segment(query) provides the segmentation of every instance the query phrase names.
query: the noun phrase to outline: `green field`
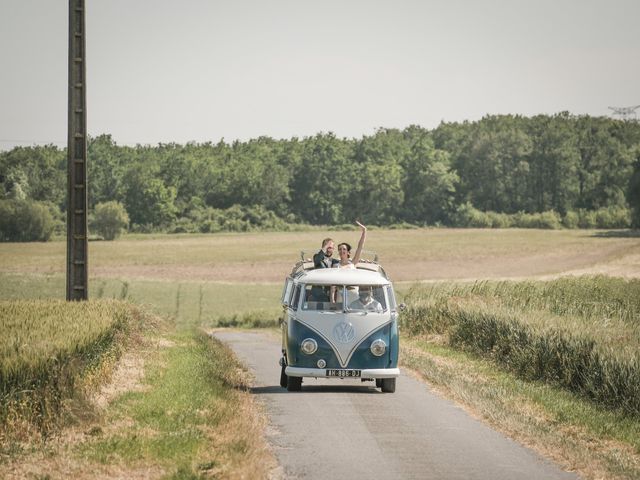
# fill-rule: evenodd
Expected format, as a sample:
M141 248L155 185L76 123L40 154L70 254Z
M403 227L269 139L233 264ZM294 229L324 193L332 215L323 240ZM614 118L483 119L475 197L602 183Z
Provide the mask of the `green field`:
M626 280L602 276L598 277L570 277L544 282L480 282L468 285L446 284L414 287L405 298L409 307L404 316L402 326L405 333L424 336L439 335L441 340L457 349L469 351L492 359L499 365L528 380L542 380L569 389L603 405L640 417L640 280Z
M104 380L105 369L112 368L132 331L138 328L140 314L131 304L110 300L70 303L58 300L35 300L17 301L0 301L0 365L0 451L6 448L8 440L30 435L32 430L46 435L55 428L61 414L70 400L81 400Z
M184 324L178 329L125 301L104 299L78 303L46 299L0 301L0 427L0 478L69 478L97 472L98 477L132 478L140 467L156 478L200 478L204 475L228 478L265 478L272 467L271 455L264 446L262 417L247 390L249 377L228 348L199 329L195 330Z
M555 231L514 229L496 230L469 229L465 230L446 229L385 230L373 229L368 233L365 249L376 251L394 281L448 280L556 275L600 265L618 269L620 274L640 274L640 238L625 232L610 232L587 230L559 230ZM89 272L92 279L107 278L134 279L264 283L281 283L303 249L310 255L319 249L321 240L328 235L338 241L357 242L358 233L350 231L317 231L313 232L259 233L203 235L169 235L127 236L112 242L90 242L89 247ZM0 273L39 274L43 275L64 274L66 243L59 241L44 243L0 243Z
M312 254L325 236L354 242L357 231L318 231L307 232L223 234L209 235L131 235L112 242L91 242L89 251L90 297L127 299L150 306L152 310L179 322L211 324L218 320L255 312L266 318L277 319L280 313L279 301L281 284L302 250ZM374 228L369 232L365 248L376 251L390 276L403 292L413 281L428 281L551 277L566 273L595 273L640 276L640 239L626 232L613 232L569 230L416 229L412 230L383 230ZM58 241L45 243L0 243L0 299L39 298L65 298L64 276L66 243Z
M240 322L243 316L252 316L260 319L261 323L276 325L281 312L279 302L281 291L281 284L265 284L247 283L237 284L189 281L172 282L159 280L119 279L105 278L99 279L91 278L89 285L92 298L101 299L105 298L127 300L143 306L149 310L181 326L192 327L196 325L213 326L223 323L229 325ZM0 274L0 298L9 300L24 299L60 299L64 297L65 280L62 275L34 275Z
M400 296L409 306L402 318L403 368L409 367L499 429L547 454L557 456L586 478L637 478L640 471L640 376L640 279L640 238L630 232L432 229L370 230L366 248L377 251ZM73 457L126 469L143 461L184 476L206 468L238 471L245 457L230 453L246 425L220 426L230 433L228 446L213 455L206 452L209 438L195 433L203 419L189 416L193 408L226 408L240 400L211 388L211 398L198 398L198 405L179 396L164 404L186 375L201 391L210 391L200 374L214 345L203 347L196 330L218 326L276 326L281 313L279 301L282 282L303 249L312 254L324 236L354 241L355 231L201 235L135 235L112 242L90 242L90 297L107 305L137 304L165 319L167 331L149 330L158 342L170 345L166 350L145 349L149 361L147 385L156 394L126 394L105 414L117 425L134 424L82 443ZM69 332L78 331L77 316L46 313L65 304L51 300L64 298L65 243L52 243L0 244L0 298L4 305L30 305L27 321L12 321L9 306L2 313L4 338L3 363L19 374L31 371L30 362L46 371L46 359L57 354L33 339L52 329L62 341L49 343L59 354L80 344ZM177 427L172 418L157 424L149 413L168 408L179 412L185 423ZM185 444L172 449L173 429L183 429ZM265 462L260 445L252 447L253 468ZM230 362L227 351L214 361ZM151 428L154 437L145 437Z

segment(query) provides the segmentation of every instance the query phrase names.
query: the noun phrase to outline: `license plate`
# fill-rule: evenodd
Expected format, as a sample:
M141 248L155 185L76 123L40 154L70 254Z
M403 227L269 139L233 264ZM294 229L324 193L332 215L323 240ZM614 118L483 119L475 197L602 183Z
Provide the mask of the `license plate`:
M326 375L332 377L361 377L361 370L335 369L326 369Z

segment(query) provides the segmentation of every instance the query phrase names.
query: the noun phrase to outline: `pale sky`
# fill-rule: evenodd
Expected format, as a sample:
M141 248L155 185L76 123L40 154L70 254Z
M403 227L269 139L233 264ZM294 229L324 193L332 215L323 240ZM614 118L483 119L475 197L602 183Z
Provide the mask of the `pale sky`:
M640 106L640 0L387 0L86 0L88 133L93 136L108 132L119 145L245 140L263 135L278 138L304 137L331 131L340 137L355 138L373 134L378 127L401 128L414 124L433 129L442 121L477 120L488 114L553 114L565 110L574 114L609 115L608 106ZM0 0L0 151L17 145L52 144L66 147L67 103L68 0Z

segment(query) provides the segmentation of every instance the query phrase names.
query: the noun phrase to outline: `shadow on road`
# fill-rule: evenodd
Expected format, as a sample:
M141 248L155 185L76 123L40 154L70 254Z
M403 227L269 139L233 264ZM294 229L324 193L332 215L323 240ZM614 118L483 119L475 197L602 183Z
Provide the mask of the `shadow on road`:
M276 394L289 393L286 389L277 385L272 386L250 387L250 392L254 394Z
M269 386L251 387L250 392L257 395L266 394L293 394L317 392L329 393L332 392L354 393L365 394L382 394L379 390L371 386L337 385L303 385L301 392L290 392L285 388L281 387L277 385Z

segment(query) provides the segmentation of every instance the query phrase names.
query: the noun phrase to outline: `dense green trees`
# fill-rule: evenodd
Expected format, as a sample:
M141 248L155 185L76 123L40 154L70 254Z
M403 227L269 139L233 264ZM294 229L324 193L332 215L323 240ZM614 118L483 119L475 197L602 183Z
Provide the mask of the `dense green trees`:
M49 202L64 210L66 201L67 182L66 177L66 152L54 146L22 147L17 147L12 150L0 153L0 185L5 188L3 193L0 189L0 196L5 198L12 197L20 197L42 202Z
M477 122L443 123L432 131L413 125L403 129L382 129L359 139L342 139L329 132L310 137L279 140L263 137L243 142L164 144L153 146L118 146L108 134L91 139L88 146L89 164L90 207L114 201L124 205L134 230L200 231L241 230L256 228L283 228L288 223L339 225L359 219L368 224L387 225L393 224L483 226L604 227L640 226L640 123L562 113L528 118L514 115L488 116ZM40 205L57 217L65 208L66 182L66 151L50 146L14 149L0 154L0 198Z
M402 220L413 223L442 224L448 223L455 208L455 195L459 180L458 174L452 170L450 154L443 150L436 149L432 137L425 132L417 133L414 129L408 136L410 140L409 150L404 157L402 187L404 198L401 213Z
M343 223L346 215L344 210L348 205L350 190L353 186L354 170L350 160L353 148L352 143L338 139L332 134L319 134L304 141L300 149L299 160L291 165L293 169L293 177L290 184L291 192L291 211L297 219L315 224L332 224Z

